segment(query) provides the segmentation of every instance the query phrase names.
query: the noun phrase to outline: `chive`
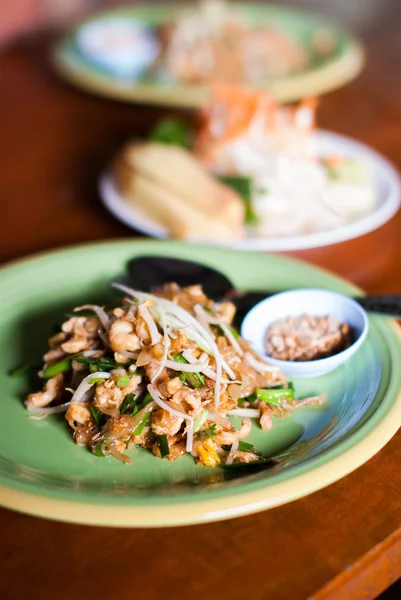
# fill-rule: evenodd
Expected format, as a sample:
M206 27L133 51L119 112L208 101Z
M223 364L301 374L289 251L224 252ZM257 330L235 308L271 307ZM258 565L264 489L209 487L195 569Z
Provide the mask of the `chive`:
M98 457L104 457L106 456L103 451L102 448L102 442L98 442L94 448L93 453Z
M133 433L133 435L140 435L143 431L150 418L151 413L150 412L146 412L143 418L136 428Z
M130 379L128 375L124 375L120 377L119 378L117 381L117 385L122 388L127 387L130 383Z
M255 393L253 393L247 397L241 398L238 401L238 405L239 407L243 405L245 401L246 402L252 403L254 402L258 399Z
M90 373L94 373L98 371L99 369L97 365L95 364L90 364L89 367L89 371Z
M64 359L59 362L49 366L44 369L43 373L43 377L47 379L47 378L51 378L60 373L63 373L70 370L71 366L71 362L72 358L69 357Z
M119 366L117 362L112 359L107 357L103 357L95 359L93 358L81 356L78 356L73 359L78 362L90 365L96 365L97 370L104 370L116 368Z
M205 386L205 382L202 376L198 373L192 373L184 372L185 378L192 386L196 388L198 387ZM179 362L183 364L188 364L188 361L183 357L182 353L178 353L173 356L173 357L176 362Z
M206 420L208 415L208 410L206 409L204 409L199 417L197 417L194 421L193 425L193 429L195 433L200 429Z
M104 381L104 378L100 377L95 377L89 380L89 384L93 385Z
M256 396L258 400L273 404L279 405L282 398L290 399L294 399L294 390L286 388L276 389L266 388L268 389L256 389Z
M186 381L186 377L184 373L182 371L178 376L181 382L184 383Z
M277 461L269 458L265 459L261 458L260 460L254 461L248 463L240 462L234 462L228 465L223 463L222 468L226 470L235 469L246 469L250 470L265 467L272 467L276 465Z
M216 430L216 424L212 424L209 428L208 432L208 436L206 437L213 437L217 435Z
M89 408L90 411L93 418L95 422L100 427L104 420L104 416L94 405L90 405Z
M244 452L252 452L256 454L260 454L260 452L256 450L253 444L240 440L238 446L238 450Z
M151 402L154 400L150 394L151 393L146 393L146 394L143 401L142 402L139 406L140 411L142 409Z
M161 453L161 457L163 458L169 454L169 447L167 435L163 435L158 437L160 451Z
M125 397L121 406L120 410L120 414L122 414L126 413L128 409L134 411L130 414L135 415L138 411L138 406L135 402L135 397L136 397L134 393L130 393L125 396Z
M34 367L26 364L24 364L9 371L8 374L11 377L18 377L27 373L34 369Z

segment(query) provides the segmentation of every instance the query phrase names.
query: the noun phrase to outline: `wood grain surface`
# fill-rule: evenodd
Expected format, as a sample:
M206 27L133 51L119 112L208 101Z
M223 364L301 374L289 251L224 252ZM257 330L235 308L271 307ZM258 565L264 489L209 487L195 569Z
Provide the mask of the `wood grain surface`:
M107 598L126 600L138 597L168 600L185 598L275 600L293 600L311 598L315 600L372 599L401 575L401 436L400 432L379 454L354 473L335 484L308 497L276 509L230 521L176 529L132 530L87 527L61 524L0 510L1 552L0 596L6 600L29 597L41 600ZM125 139L136 134L144 134L164 111L151 107L120 104L86 95L58 80L49 67L48 54L54 35L41 33L16 41L0 54L0 197L2 206L0 260L4 262L31 253L75 243L135 235L116 221L101 207L96 189L97 176ZM375 147L401 168L401 93L399 28L401 4L398 0L365 0L356 2L302 2L310 8L326 9L359 32L367 45L368 63L362 75L352 84L323 98L319 114L320 126L357 138ZM373 292L401 292L401 214L375 233L336 246L294 253L299 258L324 267Z

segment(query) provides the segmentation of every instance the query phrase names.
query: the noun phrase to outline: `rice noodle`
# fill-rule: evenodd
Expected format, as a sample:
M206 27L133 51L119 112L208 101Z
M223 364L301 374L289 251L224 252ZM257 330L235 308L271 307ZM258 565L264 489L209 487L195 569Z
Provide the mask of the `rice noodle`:
M237 354L241 356L243 355L243 351L228 326L222 318L218 317L208 314L205 310L201 305L198 304L194 306L194 311L200 321L207 324L217 325L220 327Z
M185 420L193 420L193 418L187 414L183 412L174 409L161 399L161 398L156 391L154 387L150 384L148 384L147 389L150 394L157 405L167 411L171 414L177 417L181 418Z
M111 323L109 317L105 311L104 308L97 305L93 305L87 304L88 305L83 305L74 309L74 312L78 312L84 310L92 310L96 314L105 330L108 331L110 327Z
M178 305L170 301L163 298L159 298L153 295L134 290L118 283L113 283L112 286L126 293L135 297L140 301L149 300L153 300L171 312L185 323L192 327L191 334L196 333L194 337L200 339L199 346L211 354L215 358L216 364L216 378L214 390L215 400L215 406L218 407L220 398L220 389L222 374L222 368L225 369L230 378L235 379L235 375L222 358L215 342L210 333L187 311ZM186 335L189 335L187 330Z
M161 336L157 328L157 326L150 312L144 304L140 304L138 308L138 312L140 316L144 319L148 327L151 338L152 345L156 344L161 341Z
M50 407L33 407L29 408L27 407L29 412L35 413L38 414L42 414L45 416L52 414L60 413L65 412L67 411L70 405L70 401L61 405Z
M78 387L75 391L71 399L71 402L82 402L85 395L95 383L90 383L91 380L100 378L103 379L109 379L112 375L108 372L104 372L100 371L96 372L90 374L84 378Z
M234 416L245 417L254 418L258 418L260 415L260 411L257 409L241 408L237 408L239 409L234 409L226 413L229 415Z
M257 360L251 353L247 352L245 355L245 359L249 366L250 366L256 371L260 373L271 372L276 372L280 371L279 367L268 364Z
M228 465L232 464L234 459L235 453L237 452L239 444L239 440L238 439L234 441L232 445L228 456L225 464Z
M243 351L238 342L235 338L230 328L226 323L222 322L221 321L220 326L231 345L236 352L239 356L243 356Z
M163 340L164 342L162 359L160 365L158 369L152 378L152 382L156 380L160 375L165 367L167 360L169 350L170 346L170 342L168 333L167 329L165 313L163 308L158 306L159 311L161 320L161 325L163 332Z
M231 429L232 425L228 418L224 416L219 413L209 412L207 418L208 421L211 421L221 425L227 429Z
M188 418L186 421L186 432L187 436L186 445L186 451L190 453L192 452L193 442L193 435L194 431L193 424L193 419L189 420Z

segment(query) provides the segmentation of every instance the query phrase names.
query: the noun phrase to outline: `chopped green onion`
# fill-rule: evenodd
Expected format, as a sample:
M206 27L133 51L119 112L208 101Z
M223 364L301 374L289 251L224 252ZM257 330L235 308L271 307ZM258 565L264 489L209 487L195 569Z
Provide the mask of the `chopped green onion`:
M55 376L55 375L69 371L71 367L71 362L72 358L69 357L64 359L59 362L49 366L44 369L43 373L43 377L47 379Z
M216 424L212 424L209 428L207 437L213 437L217 435L216 430Z
M74 358L77 362L96 366L97 370L104 370L116 368L119 366L117 362L110 358L106 357L97 358L93 358L81 356L78 356Z
M120 414L123 414L127 412L128 409L132 413L130 414L135 415L139 410L138 406L135 401L135 397L136 397L134 393L130 393L125 396L125 397L121 406L120 410Z
M158 122L150 133L149 138L152 141L182 147L189 147L191 140L191 131L188 125L181 120L171 117L167 117Z
M139 410L141 410L147 405L151 402L153 401L153 399L151 395L147 392L143 400L138 406Z
M248 462L249 463L239 462L234 462L228 465L223 463L222 468L226 470L235 469L246 469L250 470L265 467L272 467L277 464L277 461L269 458L265 459L261 458L260 460Z
M117 385L121 388L123 388L129 386L130 382L130 379L128 375L124 375L120 377L119 378L117 381Z
M245 205L245 221L247 225L257 225L259 220L253 209L252 204L252 180L250 177L238 175L219 176L220 181L230 187L239 194L244 201Z
M102 446L102 442L98 442L94 448L93 452L96 456L100 457L104 457L106 456L103 451Z
M195 434L202 426L205 422L207 418L208 414L208 410L204 409L201 414L200 416L195 419L194 418L193 428Z
M163 435L158 437L160 451L161 453L161 457L163 458L169 454L169 447L167 435Z
M11 377L18 377L27 373L34 369L34 367L26 364L24 364L9 371L8 375Z
M273 404L279 405L282 398L293 400L294 396L294 390L286 388L276 389L267 388L265 389L256 389L256 396L258 400Z
M89 380L89 384L93 385L98 383L100 382L104 382L104 378L100 377L95 377Z
M137 436L141 434L143 431L150 418L151 412L148 412L144 414L143 418L138 425L132 434Z
M238 401L238 405L239 407L243 405L245 401L246 402L252 403L254 402L258 399L255 393L252 393L252 394L246 397L240 398Z
M104 420L104 416L94 405L90 405L89 408L89 409L94 420L96 424L100 426L103 422Z
M184 372L185 379L195 388L207 385L206 384L202 376L198 373L194 373ZM184 364L188 364L188 361L183 357L182 353L178 353L173 356L175 361Z

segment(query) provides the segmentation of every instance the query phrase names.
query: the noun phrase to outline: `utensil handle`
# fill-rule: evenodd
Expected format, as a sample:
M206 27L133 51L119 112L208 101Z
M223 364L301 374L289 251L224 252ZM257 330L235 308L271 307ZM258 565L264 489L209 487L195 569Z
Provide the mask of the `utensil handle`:
M383 295L360 297L354 299L365 309L365 310L388 316L401 317L401 294L394 294L392 295Z
M365 310L386 316L401 317L401 294L394 294L392 295L382 295L357 297L352 298L359 303ZM279 292L277 291L265 290L267 291L243 292L233 292L229 295L228 299L233 302L237 309L237 319L242 319L249 310L257 303Z

